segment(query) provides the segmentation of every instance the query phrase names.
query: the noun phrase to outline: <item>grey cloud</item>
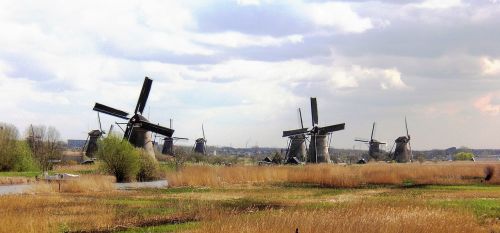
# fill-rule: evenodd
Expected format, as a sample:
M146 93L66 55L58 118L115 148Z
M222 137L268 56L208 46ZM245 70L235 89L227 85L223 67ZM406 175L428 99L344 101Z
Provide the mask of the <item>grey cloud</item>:
M220 62L223 59L221 55L201 56L202 55L180 55L174 54L170 51L155 49L157 50L146 49L138 51L129 50L126 48L121 48L109 43L100 43L98 47L102 53L112 57L136 61L154 61L166 63L188 65L213 64Z
M55 78L54 74L49 70L39 61L27 55L22 54L2 53L0 51L0 59L5 60L12 70L6 74L10 77L17 78L23 78L35 81L45 81L50 80Z
M301 34L312 31L312 25L301 18L300 12L297 12L285 2L281 3L266 4L265 6L240 6L233 2L226 2L216 6L197 10L197 19L200 32L210 33L228 31L238 31L244 33L258 35L265 35L280 36L294 34Z

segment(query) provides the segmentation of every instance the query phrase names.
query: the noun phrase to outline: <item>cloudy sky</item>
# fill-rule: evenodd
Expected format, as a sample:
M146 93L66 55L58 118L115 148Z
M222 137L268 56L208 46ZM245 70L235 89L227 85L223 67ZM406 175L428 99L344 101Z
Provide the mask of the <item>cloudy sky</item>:
M417 149L445 148L452 146L467 146L477 148L500 148L500 1L496 0L334 1L252 0L216 1L126 1L44 1L0 0L0 121L14 124L22 131L31 123L57 126L63 139L85 137L88 130L98 127L96 112L91 111L95 101L129 112L133 112L145 75L154 80L146 112L152 122L168 125L169 119L174 118L175 136L194 138L201 136L201 123L205 125L208 144L215 145L284 147L287 140L280 137L283 130L298 128L297 108L302 108L306 126L311 124L309 96L318 97L320 126L345 122L346 130L334 134L332 146L338 148L363 147L353 141L354 137L369 137L372 122L377 121L376 138L392 143L397 136L404 135L404 116L408 117L412 146ZM100 115L105 129L119 119Z

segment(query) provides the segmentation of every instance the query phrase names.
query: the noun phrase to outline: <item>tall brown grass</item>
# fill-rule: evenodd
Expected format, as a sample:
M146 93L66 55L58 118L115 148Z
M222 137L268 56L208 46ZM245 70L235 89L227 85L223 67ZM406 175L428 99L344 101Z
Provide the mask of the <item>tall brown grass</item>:
M485 228L479 225L472 214L464 212L450 211L411 204L403 202L398 202L390 205L363 201L348 204L340 207L329 209L306 210L302 209L290 210L273 210L242 215L222 216L216 220L202 223L202 227L192 232L216 233L233 232L247 233L254 232L292 233L297 229L301 232L313 233L334 232L344 233L349 232L384 233L405 233L409 232L444 233L452 233L490 232Z
M111 191L115 189L114 181L115 181L114 177L110 176L94 175L84 175L77 179L62 181L60 183L57 181L48 182L44 181L41 181L34 185L33 190L36 193L52 193L56 192L75 193L101 192L104 191Z
M0 177L0 185L11 185L24 184L28 184L34 182L35 180L34 178L18 177Z
M327 164L299 166L277 166L273 167L263 166L243 166L227 167L205 166L188 166L177 172L171 172L166 175L171 186L204 186L217 187L232 184L257 184L283 182L315 184L328 187L358 187L364 185L400 185L404 183L409 184L467 184L485 182L492 184L500 184L500 163L492 164L457 163L437 164L379 164L373 164L346 166ZM492 179L488 181L483 181L486 167L491 167L494 171Z
M115 217L115 209L103 208L101 203L97 202L93 199L83 198L67 198L57 195L12 195L10 196L0 196L1 215L0 220L0 232L21 232L25 233L36 232L63 232L67 230L70 223L73 228L79 229L88 227L95 228L99 228L108 227L113 221Z

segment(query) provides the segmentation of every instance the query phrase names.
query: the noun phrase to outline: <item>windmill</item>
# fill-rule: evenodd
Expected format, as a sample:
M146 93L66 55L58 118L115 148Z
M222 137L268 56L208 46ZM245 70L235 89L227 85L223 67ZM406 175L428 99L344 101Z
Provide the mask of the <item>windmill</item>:
M203 138L199 138L195 140L194 152L204 154L205 156L206 152L206 143L207 141L205 136L204 127L202 123L202 128Z
M345 123L344 123L322 127L318 127L318 112L317 101L315 97L311 97L312 129L304 128L293 130L283 132L283 137L287 136L288 137L304 134L310 134L310 139L309 148L307 162L311 163L315 163L330 162L330 158L328 150L329 146L328 137L331 133L345 129Z
M145 149L150 156L154 157L153 142L151 131L152 132L165 136L171 137L174 131L174 130L158 125L150 123L149 120L142 115L152 86L152 80L147 77L145 78L133 116L129 118L128 113L96 102L93 110L99 112L127 120L128 122L124 131L124 138L136 147L141 147Z
M93 158L95 153L97 152L98 146L98 141L106 132L102 130L102 128L99 111L97 113L99 126L99 130L91 130L88 134L84 147L82 148L82 152L85 152L85 156L92 158Z
M345 130L345 123L338 124L321 127L318 126L318 111L317 102L316 98L312 97L311 98L312 129L308 132L311 136L310 140L308 162L315 163L327 162L328 163L330 162L330 158L328 150L329 146L328 140L327 136L336 131Z
M409 134L407 120L405 116L405 118L406 136L402 136L397 138L395 141L395 148L394 152L392 156L391 156L393 161L394 160L399 163L405 163L413 160L412 150L411 148L410 139L411 139Z
M174 154L174 141L181 140L188 140L188 138L178 137L171 137L165 136L163 139L163 141L162 154L171 155L173 156ZM170 120L170 128L173 129L172 124L173 120L171 118Z
M383 158L384 153L381 151L380 146L380 145L384 145L386 144L385 142L381 142L375 139L374 138L374 133L376 124L377 123L373 122L372 130L371 133L370 140L356 138L355 141L362 142L368 144L369 147L368 156L376 160L379 160Z
M300 107L298 110L299 121L299 125L300 129L285 131L283 131L283 137L288 137L288 146L286 154L286 163L290 163L295 164L306 159L306 136L307 128L304 128L301 111Z

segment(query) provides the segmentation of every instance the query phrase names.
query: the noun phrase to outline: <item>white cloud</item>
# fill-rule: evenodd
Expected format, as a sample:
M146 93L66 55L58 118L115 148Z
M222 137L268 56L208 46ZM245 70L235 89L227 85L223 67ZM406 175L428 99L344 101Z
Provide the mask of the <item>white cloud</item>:
M340 88L356 88L365 83L369 84L370 83L377 85L381 89L385 90L390 89L404 89L409 87L401 80L401 73L396 69L391 69L369 68L354 65L349 68L335 67L333 70L330 81L335 87Z
M486 57L482 57L484 58L481 58L482 72L483 75L495 75L500 74L500 60L496 59L491 59Z
M500 98L500 94L496 93L489 93L477 99L474 103L474 105L480 112L494 116L497 116L500 112L500 104L495 104L493 103L493 99L498 98Z
M193 36L197 42L208 44L234 48L254 46L259 47L280 46L286 43L292 44L299 43L303 41L303 35L291 35L283 37L261 36L249 35L237 32L225 32L223 33L199 34Z
M260 5L261 3L261 1L259 0L237 0L237 3L240 5L246 6L247 5Z
M416 6L420 8L435 9L445 9L455 7L459 7L464 6L464 3L460 0L426 0L422 2L416 5Z
M355 12L348 3L342 2L328 2L324 3L316 3L306 4L304 7L309 18L317 25L323 27L329 27L334 28L342 32L351 33L361 33L374 27L373 26L371 19L367 17L362 17Z

